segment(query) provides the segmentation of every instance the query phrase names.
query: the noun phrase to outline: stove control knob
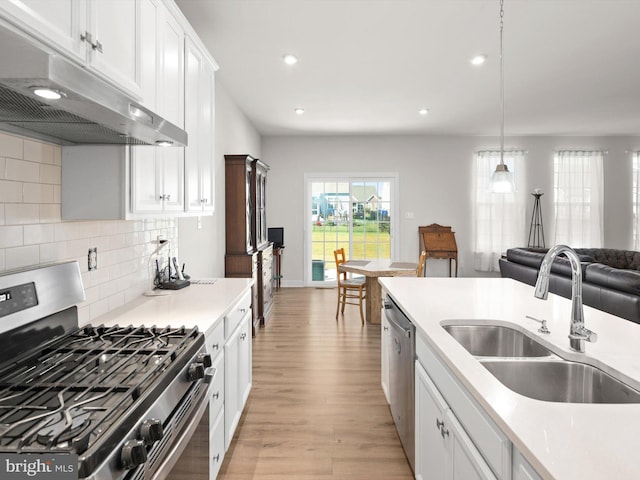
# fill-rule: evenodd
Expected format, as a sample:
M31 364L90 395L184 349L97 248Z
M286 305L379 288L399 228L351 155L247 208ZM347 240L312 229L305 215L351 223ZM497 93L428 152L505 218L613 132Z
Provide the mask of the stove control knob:
M121 461L124 469L131 470L144 463L147 459L147 451L143 441L139 440L129 440L124 445L121 452Z
M202 353L197 355L196 361L203 364L205 368L208 368L212 366L212 362L210 354Z
M157 441L163 438L163 427L161 421L157 419L146 419L142 424L140 430L140 435L142 439L146 445L151 445Z
M188 368L187 374L188 380L193 382L200 379L204 378L205 374L205 366L201 363L195 362L190 364Z

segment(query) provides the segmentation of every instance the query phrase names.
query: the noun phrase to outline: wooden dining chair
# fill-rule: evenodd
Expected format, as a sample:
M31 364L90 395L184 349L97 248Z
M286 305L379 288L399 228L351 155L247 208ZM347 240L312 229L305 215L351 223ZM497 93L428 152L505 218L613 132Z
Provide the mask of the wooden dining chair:
M337 279L338 285L338 302L336 314L336 321L340 312L344 315L344 309L346 304L359 305L361 321L364 326L363 302L366 297L366 293L365 278L349 278L346 272L339 272L339 266L346 261L344 247L334 251L334 256L336 264Z
M426 258L426 251L423 250L420 255L418 265L416 271L416 273L417 277L421 277L426 276L424 273L424 266Z

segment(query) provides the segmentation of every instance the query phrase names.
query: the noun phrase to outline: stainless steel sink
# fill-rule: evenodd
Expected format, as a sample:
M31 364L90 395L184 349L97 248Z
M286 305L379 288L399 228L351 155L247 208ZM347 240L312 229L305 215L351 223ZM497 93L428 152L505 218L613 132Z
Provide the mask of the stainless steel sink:
M442 327L468 351L474 356L487 357L541 357L548 356L552 353L545 347L520 331L505 326L489 325L448 325Z
M640 403L640 393L601 370L590 365L558 359L552 360L481 360L482 364L504 385L515 392L534 399L553 402L580 403L606 403L610 404L631 403Z

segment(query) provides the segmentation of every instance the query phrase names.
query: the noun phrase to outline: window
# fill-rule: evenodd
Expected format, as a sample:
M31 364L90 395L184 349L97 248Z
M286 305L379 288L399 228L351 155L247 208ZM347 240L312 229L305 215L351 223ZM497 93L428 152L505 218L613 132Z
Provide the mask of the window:
M603 153L599 151L559 151L554 156L554 196L555 218L555 244L564 244L574 247L588 247L597 248L602 246L603 242Z
M639 177L640 173L640 152L634 152L632 159L632 195L633 217L633 249L637 251L640 250L640 227L638 224L640 220L638 216L640 212L638 211L640 204L640 197L639 199L640 192L639 187L640 181Z
M333 251L338 248L344 248L348 259L390 259L394 257L395 210L397 202L395 198L395 187L397 180L395 176L373 174L369 177L346 174L306 174L305 178L306 184L306 209L305 250L306 254L305 281L306 285L336 284L336 271Z
M481 151L476 153L475 185L474 246L474 268L478 271L499 271L499 259L506 249L524 245L525 239L525 218L524 167L524 151L510 151L504 153L504 162L513 174L516 191L512 193L494 193L490 191L490 180L496 166L500 161L500 151Z

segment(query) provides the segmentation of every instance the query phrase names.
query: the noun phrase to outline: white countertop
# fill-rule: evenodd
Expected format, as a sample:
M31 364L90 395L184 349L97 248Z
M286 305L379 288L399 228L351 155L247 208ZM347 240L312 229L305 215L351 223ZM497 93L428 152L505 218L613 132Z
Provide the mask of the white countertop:
M473 396L543 478L570 479L640 479L640 404L574 404L539 401L515 393L501 383L440 326L440 322L448 320L490 320L494 323L507 322L517 324L520 328L530 332L553 351L566 359L577 360L589 357L593 364L607 370L615 369L640 386L640 325L585 306L585 326L598 334L597 343L586 343L586 353L582 354L570 351L568 338L571 302L567 299L551 294L546 302L533 297L533 287L510 279L488 278L422 278L392 277L378 280L427 339L433 349L467 388ZM539 323L526 318L526 314L548 321L549 335L538 334Z
M184 326L188 328L198 327L206 335L228 312L241 298L250 287L253 281L249 278L219 278L212 284L193 284L180 290L170 291L162 291L167 295L151 296L143 296L121 307L95 319L91 323L96 326L103 324L107 326L118 324L122 326L128 325L139 326Z

